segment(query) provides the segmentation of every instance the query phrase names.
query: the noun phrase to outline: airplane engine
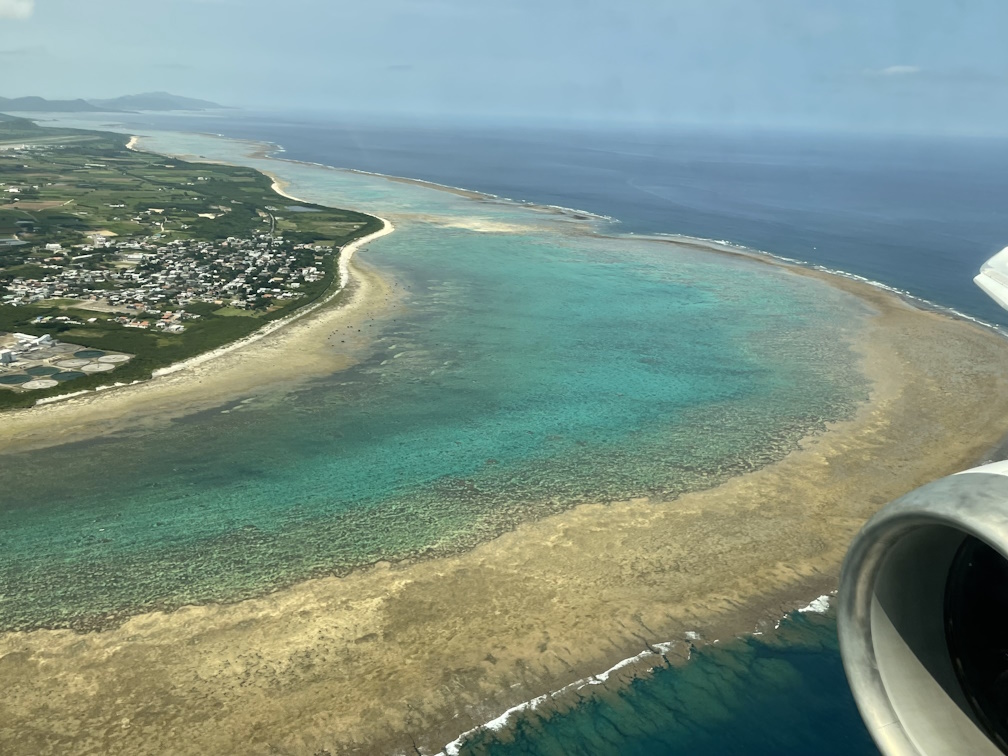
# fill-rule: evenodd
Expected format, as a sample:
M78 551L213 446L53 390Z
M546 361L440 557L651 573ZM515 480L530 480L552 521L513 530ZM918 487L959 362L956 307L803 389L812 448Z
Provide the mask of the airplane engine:
M937 480L890 503L869 521L853 541L841 572L838 609L838 633L845 671L861 715L880 750L888 756L1008 754L1008 462L998 462Z

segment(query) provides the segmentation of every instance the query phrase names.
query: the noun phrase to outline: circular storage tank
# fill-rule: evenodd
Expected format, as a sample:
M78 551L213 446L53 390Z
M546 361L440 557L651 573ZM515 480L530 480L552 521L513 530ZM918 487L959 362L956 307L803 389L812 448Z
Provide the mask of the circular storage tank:
M114 369L115 365L113 364L97 362L91 362L81 368L82 371L89 374L109 371Z
M50 379L35 379L23 384L22 383L22 388L28 390L36 390L52 388L59 385L58 381Z

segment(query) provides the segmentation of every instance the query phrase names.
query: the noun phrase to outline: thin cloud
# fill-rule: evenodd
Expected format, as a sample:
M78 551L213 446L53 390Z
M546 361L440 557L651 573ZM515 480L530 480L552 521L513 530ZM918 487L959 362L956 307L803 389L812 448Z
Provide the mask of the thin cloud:
M0 19L7 19L24 20L29 18L33 13L35 4L34 0L0 0Z
M979 70L975 68L935 69L906 65L895 65L880 69L866 69L861 72L861 76L881 82L885 80L895 81L901 79L930 84L961 87L965 86L1008 87L1008 70Z
M164 63L158 63L152 64L153 68L168 70L183 70L187 71L192 70L196 70L197 66L182 63L172 62L168 62Z
M909 76L921 73L921 67L910 65L894 65L880 69L870 69L865 71L865 74L871 76Z
M6 49L0 49L0 58L9 57L22 57L46 52L46 48L41 45L34 45L25 47Z

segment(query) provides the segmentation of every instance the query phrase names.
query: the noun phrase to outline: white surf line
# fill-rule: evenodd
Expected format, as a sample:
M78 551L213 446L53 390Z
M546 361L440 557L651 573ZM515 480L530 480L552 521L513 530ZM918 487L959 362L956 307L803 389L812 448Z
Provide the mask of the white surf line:
M70 399L92 393L92 390L85 389L79 391L46 398L43 398L36 401L35 406L40 406L51 403ZM98 387L102 389L106 387ZM94 391L98 391L97 387Z
M938 312L971 322L996 332L1004 336L1008 336L1008 334L1003 327L968 314L949 306L942 305L899 288L856 274L812 263L797 262L799 265L812 268L819 271L860 282L897 295L922 306L926 309Z
M603 672L576 681L558 690L552 691L507 709L503 714L485 723L465 732L442 749L436 756L458 756L465 742L475 735L488 730L497 731L503 729L514 716L524 711L533 711L544 702L571 692L576 692L588 686L604 684L613 673L625 667L639 663L650 657L664 657L676 644L684 641L670 641L651 645L652 650L646 650L632 657L622 660ZM689 630L684 636L686 642L700 639L699 634ZM655 668L651 666L647 671Z
M784 614L774 625L774 630L779 629L782 622L792 614L796 613L801 614L826 614L829 610L831 606L833 598L837 593L836 589L829 594L825 594L818 597L805 606ZM755 632L751 635L761 635L761 632Z
M623 660L601 673L578 680L558 690L547 693L507 709L503 714L485 723L465 732L442 749L436 756L458 756L464 743L474 735L488 730L498 731L504 728L513 716L524 711L532 711L546 701L569 692L575 692L587 686L604 684L612 673L622 668L639 662L650 656L663 656L677 643L673 642L651 645L656 651L646 650L635 656Z
M680 241L699 244L716 250L719 246L727 252L736 252L757 257L764 257L798 267L810 269L859 282L896 295L932 311L938 312L971 322L1007 337L1008 333L1004 327L965 313L950 306L940 304L895 286L840 269L833 268L806 260L794 258L725 240L721 240L671 233L657 233L636 235L630 231L629 236L635 236L639 239L655 239L663 241Z
M831 596L825 594L818 597L804 607L798 609L798 613L813 613L824 614L829 610L831 601Z
M462 192L491 200L513 204L532 209L559 211L581 215L594 219L618 223L618 219L591 211L568 207L560 205L539 203L529 200L517 199L480 190L460 187L418 178L388 174L378 172L352 168L330 166L319 163L308 163L311 165L376 177L391 181L402 181L418 184L439 191ZM292 161L287 158L270 158L292 162L301 162Z
M567 693L576 692L588 686L604 684L613 673L623 668L643 662L650 657L663 658L677 644L688 643L687 662L692 658L693 642L703 640L696 631L686 631L682 640L650 644L650 649L618 662L603 672L580 679L562 688L539 696L511 707L497 717L467 731L445 746L434 756L458 756L466 742L474 736L483 732L492 731L496 732L504 729L515 716L523 712L535 710L544 703ZM809 613L824 614L829 610L831 603L831 595L821 595L805 606L784 614L774 625L775 630L779 629L782 621L792 615ZM737 637L756 637L764 635L762 631L755 630ZM709 640L709 646L719 643L720 639ZM643 671L648 672L654 670L654 664Z

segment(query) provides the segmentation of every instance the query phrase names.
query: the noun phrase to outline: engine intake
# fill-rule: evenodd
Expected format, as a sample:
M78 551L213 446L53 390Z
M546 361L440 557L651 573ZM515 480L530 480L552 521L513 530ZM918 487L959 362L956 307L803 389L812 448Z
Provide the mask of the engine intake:
M852 544L841 572L837 629L845 670L860 712L876 744L887 756L986 754L1008 753L1008 463L994 463L935 481L887 505L865 525Z

